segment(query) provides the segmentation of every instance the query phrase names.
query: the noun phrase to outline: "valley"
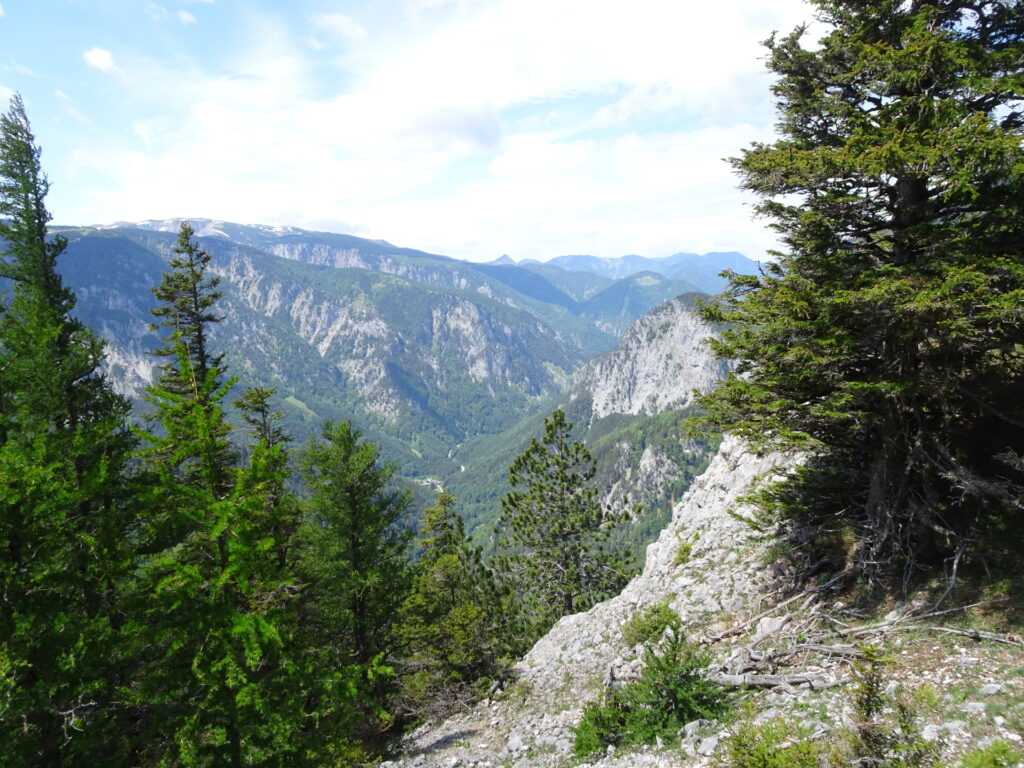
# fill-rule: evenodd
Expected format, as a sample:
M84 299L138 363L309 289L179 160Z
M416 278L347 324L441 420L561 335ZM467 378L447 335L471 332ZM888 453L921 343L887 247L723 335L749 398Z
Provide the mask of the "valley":
M285 430L301 445L326 420L351 420L419 490L442 485L456 494L469 530L483 543L496 516L510 460L528 444L552 409L562 406L599 459L599 483L608 504L627 496L647 510L636 526L638 539L628 545L638 553L666 518L671 503L708 459L707 447L680 439L682 415L694 388L706 388L728 368L712 361L704 343L708 329L695 318L696 289L720 287L709 274L726 267L756 270L756 263L734 254L635 261L639 271L623 275L604 274L590 262L477 264L345 235L191 219L224 293L218 309L224 318L211 333L239 387L274 387ZM169 257L179 219L60 230L70 243L59 269L78 297L77 315L107 341L108 377L145 412L144 390L152 381L157 336L149 329L152 294Z

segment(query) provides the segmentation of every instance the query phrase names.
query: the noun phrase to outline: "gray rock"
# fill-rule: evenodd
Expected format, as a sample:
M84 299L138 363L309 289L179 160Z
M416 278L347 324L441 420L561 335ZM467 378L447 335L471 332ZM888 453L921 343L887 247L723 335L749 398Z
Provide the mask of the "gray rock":
M720 741L717 736L709 736L701 741L697 749L697 753L703 756L711 756L718 748Z
M996 683L990 683L983 686L979 689L979 694L986 696L992 696L1000 693L1004 691L1004 686Z

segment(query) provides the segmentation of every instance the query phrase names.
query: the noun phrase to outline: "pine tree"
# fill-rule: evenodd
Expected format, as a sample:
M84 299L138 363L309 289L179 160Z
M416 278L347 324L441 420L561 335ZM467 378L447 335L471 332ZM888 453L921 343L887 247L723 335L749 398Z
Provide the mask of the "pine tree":
M299 471L310 494L306 507L306 520L300 533L300 572L304 586L301 596L301 645L309 650L307 661L320 686L309 701L309 709L319 722L316 738L337 748L339 738L369 736L384 715L381 706L393 684L383 668L396 648L395 626L410 586L408 559L409 534L403 527L408 509L408 494L391 488L395 468L380 463L375 445L362 440L362 435L347 422L326 423L321 431L321 440L310 443L299 455ZM340 695L343 691L354 692L356 697Z
M1024 3L1014 0L975 3L958 0L815 0L819 18L830 30L814 49L802 46L803 29L766 42L780 117L778 141L754 145L733 162L745 186L763 198L758 211L771 219L785 246L761 276L733 276L729 292L706 312L708 318L731 323L715 349L742 362L720 390L702 399L712 422L762 445L800 448L808 464L762 497L769 509L820 532L848 530L857 543L848 554L852 572L882 576L894 565L909 579L915 563L945 559L951 578L971 543L1015 524L1024 503L1024 351Z
M220 321L212 309L219 296L215 280L206 276L209 257L192 239L192 228L183 223L170 270L153 293L164 303L153 312L170 332L158 354L170 358L148 394L160 432L143 435L150 445L141 453L154 478L149 530L153 552L143 563L138 582L149 609L138 631L149 646L133 693L146 725L138 758L192 766L221 765L281 765L297 761L302 753L300 734L304 715L304 696L294 644L296 583L281 552L290 533L284 486L287 475L283 436L272 429L267 392L248 393L241 399L245 417L267 427L245 466L234 467L235 452L226 440L230 429L221 406L235 382L223 380L221 357L209 351L209 324Z
M223 403L234 383L224 381L223 354L213 354L208 346L211 326L223 320L212 309L223 293L218 290L219 277L207 275L211 256L195 242L193 228L183 220L168 271L153 292L159 304L151 313L160 320L151 326L151 330L168 332L164 343L152 353L169 361L159 366L157 385L149 390L147 400L155 407L151 419L159 422L164 432L160 439L150 435L148 455L190 487L202 487L214 497L223 496L228 489L230 470L236 458L226 439L231 429L223 414Z
M76 300L55 269L67 242L61 237L48 237L49 214L43 203L49 187L21 97L15 95L0 122L0 234L4 249L0 263L0 276L10 280L12 294L0 303L0 739L3 765L73 765L95 753L115 751L118 739L112 707L121 651L117 630L122 618L114 602L130 556L124 545L128 524L124 467L132 441L124 426L128 403L111 391L99 370L104 345L71 314Z
M532 630L528 634L534 639L548 629L559 617L587 608L599 599L616 594L626 584L630 569L624 558L605 549L610 528L625 521L625 512L613 513L603 509L591 482L596 472L596 464L584 444L571 440L572 425L561 410L555 410L545 421L545 433L541 440L533 439L529 447L513 461L509 473L509 484L514 488L502 500L502 512L498 523L500 554L495 560L495 566L501 578L526 604L534 617Z
M425 510L420 529L420 554L413 570L413 591L404 603L399 633L402 643L400 710L416 718L435 717L445 714L457 705L467 706L494 677L502 674L512 651L506 595L502 594L491 571L485 567L479 548L473 547L466 536L462 520L455 508L455 496L442 490L433 506Z

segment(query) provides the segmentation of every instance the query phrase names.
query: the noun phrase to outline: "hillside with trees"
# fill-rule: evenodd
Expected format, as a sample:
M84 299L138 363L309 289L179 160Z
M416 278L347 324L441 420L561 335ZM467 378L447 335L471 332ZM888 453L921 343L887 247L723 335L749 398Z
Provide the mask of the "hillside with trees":
M778 140L749 147L731 163L782 240L774 261L757 274L730 273L725 293L700 303L705 323L687 338L710 336L725 382L691 402L663 385L686 367L652 354L647 385L584 389L547 415L586 346L675 287L678 277L631 275L615 283L493 263L477 270L429 254L337 237L313 244L304 233L229 226L201 240L188 220L124 232L50 231L49 185L22 98L18 94L0 123L0 619L0 766L368 766L392 757L408 768L471 765L733 768L1010 768L1024 763L1024 631L1019 562L1024 526L1024 1L813 0L825 37L809 45L804 27L765 42L779 116ZM389 456L350 419L324 417L355 402L334 394L341 370L381 396L380 434L430 466L478 459L464 478L485 478L501 509L487 553L466 532L474 510L444 488L421 515ZM673 508L635 579L623 526L641 515L597 486L596 456L672 454L687 481L725 431L718 452ZM145 329L104 368L104 347L60 269L73 240L92 253L100 330ZM641 320L623 344L588 369L619 369L642 343L672 336L660 319L694 301L684 296ZM141 413L114 387L115 360L130 367L153 356ZM229 325L262 340L267 375L225 342ZM308 403L274 389L286 369L320 385ZM381 425L415 419L434 438L426 452ZM341 363L367 359L379 364L379 378ZM362 335L339 340L339 324L355 317ZM441 326L476 341L446 348ZM482 373L500 359L513 361L504 379ZM138 293L120 301L115 286L147 291L144 314ZM687 414L701 449L678 430ZM407 321L397 346L387 321ZM319 278L319 288L288 281L298 274ZM572 428L582 418L592 451ZM312 433L294 447L293 424ZM512 326L536 330L533 347Z

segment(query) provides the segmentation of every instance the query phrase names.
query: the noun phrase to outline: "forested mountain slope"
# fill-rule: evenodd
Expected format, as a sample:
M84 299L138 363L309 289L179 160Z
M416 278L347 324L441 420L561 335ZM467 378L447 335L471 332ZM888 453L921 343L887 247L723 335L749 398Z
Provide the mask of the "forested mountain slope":
M214 342L226 351L229 370L243 385L276 386L287 429L301 442L326 419L352 419L408 475L451 476L466 462L453 460L452 450L469 439L500 433L545 410L547 401L563 396L573 374L584 361L614 345L622 330L651 307L694 286L684 278L671 279L649 272L614 280L548 267L530 269L510 264L475 264L373 240L285 227L250 226L200 219L192 221L202 246L213 255L211 269L222 277L224 322L215 328ZM59 268L79 297L78 314L106 338L110 377L118 389L137 398L152 379L154 336L149 330L152 287L159 281L181 219L89 228L62 228L70 247Z
M541 430L544 414L560 406L574 426L576 438L585 441L599 463L597 481L607 505L621 504L623 497L644 505L644 512L631 528L627 540L618 542L639 554L665 524L671 507L708 461L708 445L683 438L693 388L708 389L726 373L730 364L712 357L706 341L715 330L696 315L697 294L686 294L664 302L633 323L619 345L582 365L566 395L551 401L543 412L529 417L504 433L470 440L453 454L460 467L443 481L462 501L468 526L486 535L498 512L497 500L507 489L507 466Z

